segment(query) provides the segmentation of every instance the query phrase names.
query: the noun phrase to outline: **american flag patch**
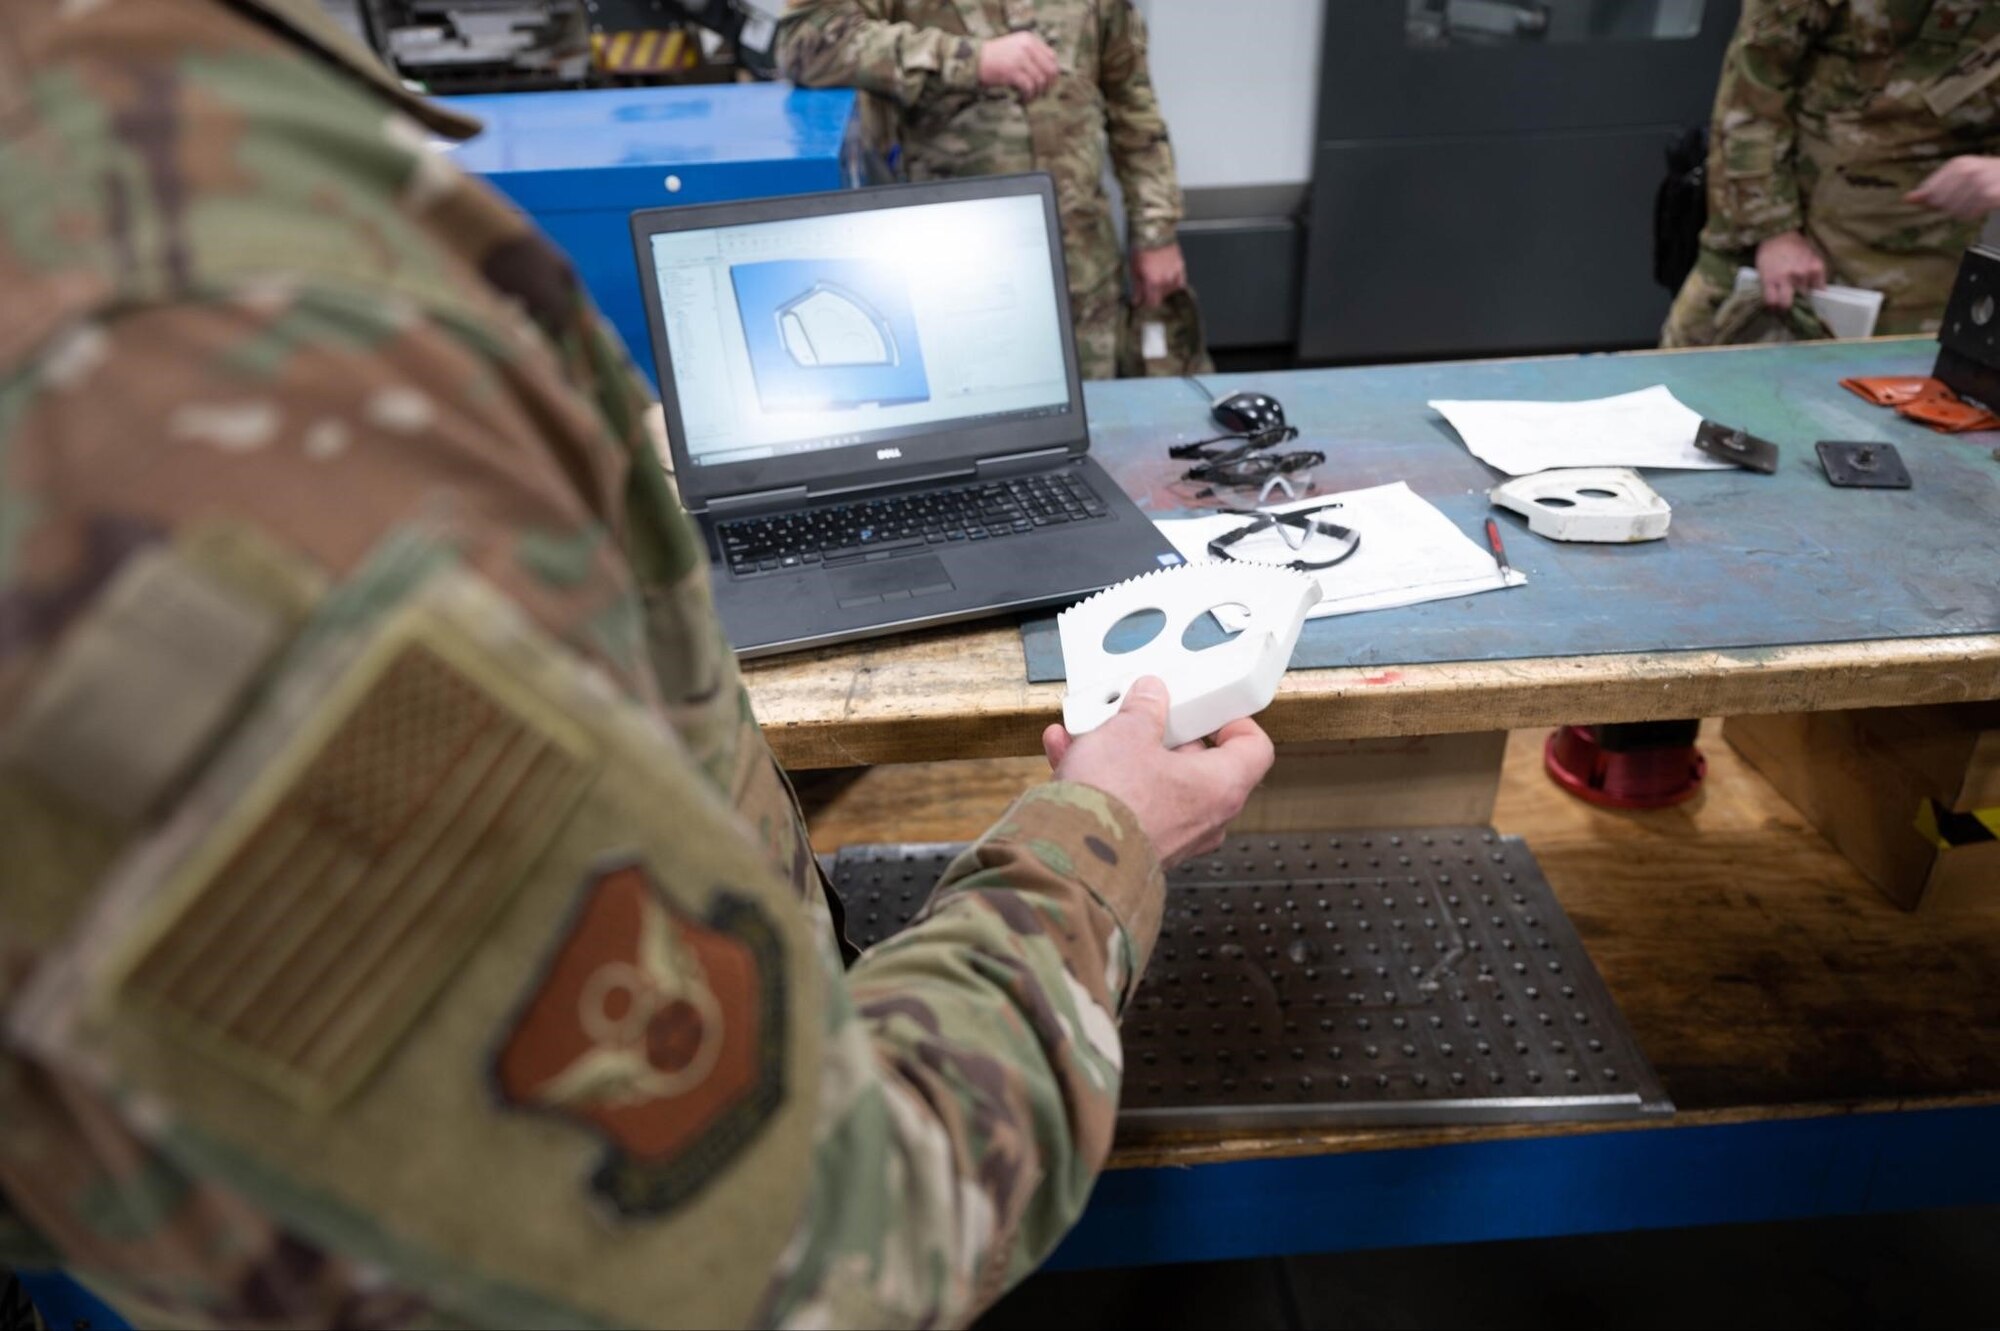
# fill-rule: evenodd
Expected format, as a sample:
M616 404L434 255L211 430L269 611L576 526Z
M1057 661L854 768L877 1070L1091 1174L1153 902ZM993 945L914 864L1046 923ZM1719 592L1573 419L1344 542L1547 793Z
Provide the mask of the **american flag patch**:
M122 988L178 1032L305 1108L328 1109L360 1083L448 979L574 807L594 769L587 736L531 705L513 705L427 642L414 638L375 658L358 687L336 686L337 702L293 751L273 766L283 787L262 816L236 830L177 917L137 960Z

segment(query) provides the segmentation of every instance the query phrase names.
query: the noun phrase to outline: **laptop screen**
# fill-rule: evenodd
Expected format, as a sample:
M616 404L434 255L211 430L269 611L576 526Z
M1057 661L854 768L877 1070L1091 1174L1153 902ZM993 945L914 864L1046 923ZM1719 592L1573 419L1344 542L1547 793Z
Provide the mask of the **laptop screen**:
M698 468L751 463L980 425L1071 413L1057 263L1040 193L1013 194L657 232L645 237L657 290L656 329L664 329L683 448Z

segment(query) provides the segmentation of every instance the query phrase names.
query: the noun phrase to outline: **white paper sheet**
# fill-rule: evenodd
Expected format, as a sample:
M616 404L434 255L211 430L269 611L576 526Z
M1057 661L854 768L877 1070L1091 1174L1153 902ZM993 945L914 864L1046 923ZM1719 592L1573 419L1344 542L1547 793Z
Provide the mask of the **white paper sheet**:
M1474 455L1512 476L1565 467L1623 466L1640 468L1727 469L1733 464L1701 454L1693 445L1702 417L1679 401L1663 384L1635 392L1582 402L1437 400L1427 404L1446 418Z
M1313 618L1420 603L1519 585L1528 579L1516 569L1503 577L1490 551L1460 530L1434 506L1400 483L1311 498L1271 509L1280 512L1338 503L1323 516L1360 534L1360 544L1347 560L1316 572L1324 597L1308 616ZM1209 561L1208 542L1243 526L1249 519L1231 514L1191 519L1159 521L1158 527L1188 561ZM1282 564L1311 555L1311 547L1295 552L1274 528L1243 539L1231 547L1232 557ZM1214 616L1226 631L1241 630L1246 617L1219 608Z

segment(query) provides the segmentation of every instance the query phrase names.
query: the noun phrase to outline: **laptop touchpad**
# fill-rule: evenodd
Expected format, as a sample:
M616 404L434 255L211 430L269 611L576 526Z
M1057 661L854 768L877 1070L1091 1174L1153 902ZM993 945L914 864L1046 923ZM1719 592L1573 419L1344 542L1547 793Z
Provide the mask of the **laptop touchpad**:
M897 558L863 568L834 572L829 576L841 608L855 608L885 601L892 602L952 590L954 586L941 561L936 556L925 555L919 557Z

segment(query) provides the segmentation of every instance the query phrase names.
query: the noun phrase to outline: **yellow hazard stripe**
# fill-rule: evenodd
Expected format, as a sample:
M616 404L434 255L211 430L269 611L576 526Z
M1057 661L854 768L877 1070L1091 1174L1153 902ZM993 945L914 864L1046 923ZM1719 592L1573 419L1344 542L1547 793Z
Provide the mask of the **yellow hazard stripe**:
M698 46L680 29L656 29L592 34L593 58L598 68L606 72L630 74L664 72L698 67L699 63Z
M1920 804L1915 821L1916 831L1940 851L1991 839L2000 839L2000 806L1956 813L1943 810L1935 799L1926 799ZM1968 836L1969 823L1984 829L1986 835L1981 837L1976 830Z

